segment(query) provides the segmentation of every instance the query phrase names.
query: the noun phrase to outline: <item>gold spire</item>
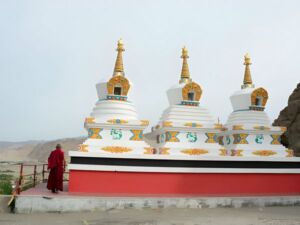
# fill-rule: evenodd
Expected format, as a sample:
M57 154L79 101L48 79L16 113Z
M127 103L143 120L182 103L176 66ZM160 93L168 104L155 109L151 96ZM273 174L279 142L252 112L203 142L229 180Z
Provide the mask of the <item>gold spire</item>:
M116 50L118 52L115 64L113 76L117 76L119 75L124 76L124 70L123 65L122 52L126 50L124 49L123 45L123 42L121 38L119 41L118 39L118 46Z
M182 50L182 55L181 57L183 60L181 75L181 79L180 79L179 83L187 83L191 82L189 69L187 61L187 58L189 58L188 53L188 51L186 47L183 47Z
M241 85L242 89L249 87L253 87L252 88L254 87L254 83L253 85L251 75L250 69L250 65L253 63L251 63L251 59L248 53L244 56L244 61L245 69L243 85L242 86Z

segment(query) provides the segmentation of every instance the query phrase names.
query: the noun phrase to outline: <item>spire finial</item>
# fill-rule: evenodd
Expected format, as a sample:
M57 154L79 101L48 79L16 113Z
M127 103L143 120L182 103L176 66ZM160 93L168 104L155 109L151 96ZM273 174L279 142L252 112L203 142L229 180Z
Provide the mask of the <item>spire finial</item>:
M244 57L244 61L245 69L243 85L242 84L242 89L249 87L253 88L254 86L253 82L252 84L252 79L250 69L250 67L251 63L252 65L250 56L247 52L246 55Z
M189 69L187 61L188 57L189 59L188 52L188 51L186 47L184 46L182 49L182 53L181 57L183 60L181 75L181 78L179 83L187 83L191 82Z
M116 51L118 52L115 64L113 76L117 76L119 75L124 76L124 70L123 65L122 52L125 51L123 44L123 40L119 38Z

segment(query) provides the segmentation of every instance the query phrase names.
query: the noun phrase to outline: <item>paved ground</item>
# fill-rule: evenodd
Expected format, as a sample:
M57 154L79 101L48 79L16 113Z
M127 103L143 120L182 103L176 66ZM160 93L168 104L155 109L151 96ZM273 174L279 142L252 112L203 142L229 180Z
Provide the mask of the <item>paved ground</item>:
M104 212L80 213L69 213L61 214L57 213L37 214L0 214L0 225L300 225L300 207L272 207L268 208L242 208L236 209L232 208L200 209L159 209L155 210L149 209L139 210L135 209L117 210L112 210Z

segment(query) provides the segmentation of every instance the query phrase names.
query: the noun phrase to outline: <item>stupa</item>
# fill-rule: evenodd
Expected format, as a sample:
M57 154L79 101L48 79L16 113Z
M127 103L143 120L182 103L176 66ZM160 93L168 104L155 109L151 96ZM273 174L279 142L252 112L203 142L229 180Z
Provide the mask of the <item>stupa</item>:
M143 132L150 122L146 120L139 120L135 106L129 99L130 89L132 85L130 81L125 77L122 54L125 49L124 48L122 40L118 40L117 52L118 52L112 77L106 82L101 82L96 85L98 96L98 100L91 114L85 121L85 127L88 132L88 139L80 146L80 150L84 152L108 153L115 154L143 154L143 152L150 147L143 141Z
M219 155L220 146L218 145L217 135L220 131L221 125L216 123L214 118L208 110L200 104L200 100L202 93L202 89L200 85L191 79L187 58L189 59L187 47L182 48L182 53L181 57L183 60L180 80L179 83L171 87L167 92L169 106L163 113L158 124L152 128L152 132L144 136L151 140L151 145L156 149L159 154L174 155Z
M262 87L256 88L252 81L250 69L251 61L249 54L244 55L244 62L245 68L243 85L241 86L241 90L237 91L230 97L233 108L233 110L224 126L224 130L220 135L220 143L227 149L223 151L223 155L235 156L244 157L242 156L253 157L260 156L285 157L289 157L293 155L293 151L286 149L280 142L280 135L285 131L286 127L272 127L268 116L264 110L268 99L268 91Z
M169 89L167 93L170 105L163 113L159 123L149 134L142 134L149 121L139 120L134 106L129 100L129 91L131 84L124 74L122 55L124 50L123 43L119 40L117 49L118 53L113 76L108 82L103 82L96 85L99 99L90 116L85 120L85 127L88 131L88 138L81 146L79 151L70 151L69 178L69 193L91 193L115 195L128 195L132 196L141 195L191 195L195 196L214 195L286 195L300 194L300 171L299 158L293 156L293 152L280 145L279 136L285 129L280 127L272 127L264 110L269 95L264 88L255 88L252 82L250 71L250 57L246 54L245 61L246 68L244 83L241 90L234 93L231 99L234 110L224 127L218 123L216 125L212 116L200 103L202 91L200 85L191 80L187 61L188 55L187 49L183 48L182 53L183 63L180 83Z

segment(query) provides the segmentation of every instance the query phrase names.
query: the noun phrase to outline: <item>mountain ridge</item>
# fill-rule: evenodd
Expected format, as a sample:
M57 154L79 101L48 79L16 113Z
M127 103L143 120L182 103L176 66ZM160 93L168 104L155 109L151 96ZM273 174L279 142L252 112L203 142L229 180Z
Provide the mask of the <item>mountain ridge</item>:
M77 150L79 145L87 138L84 137L75 137L71 138L65 138L46 141L44 140L14 142L0 141L0 161L23 161L42 162L46 162L49 155L52 150L55 149L56 144L60 143L65 153L66 158L68 161L68 152L72 150Z

